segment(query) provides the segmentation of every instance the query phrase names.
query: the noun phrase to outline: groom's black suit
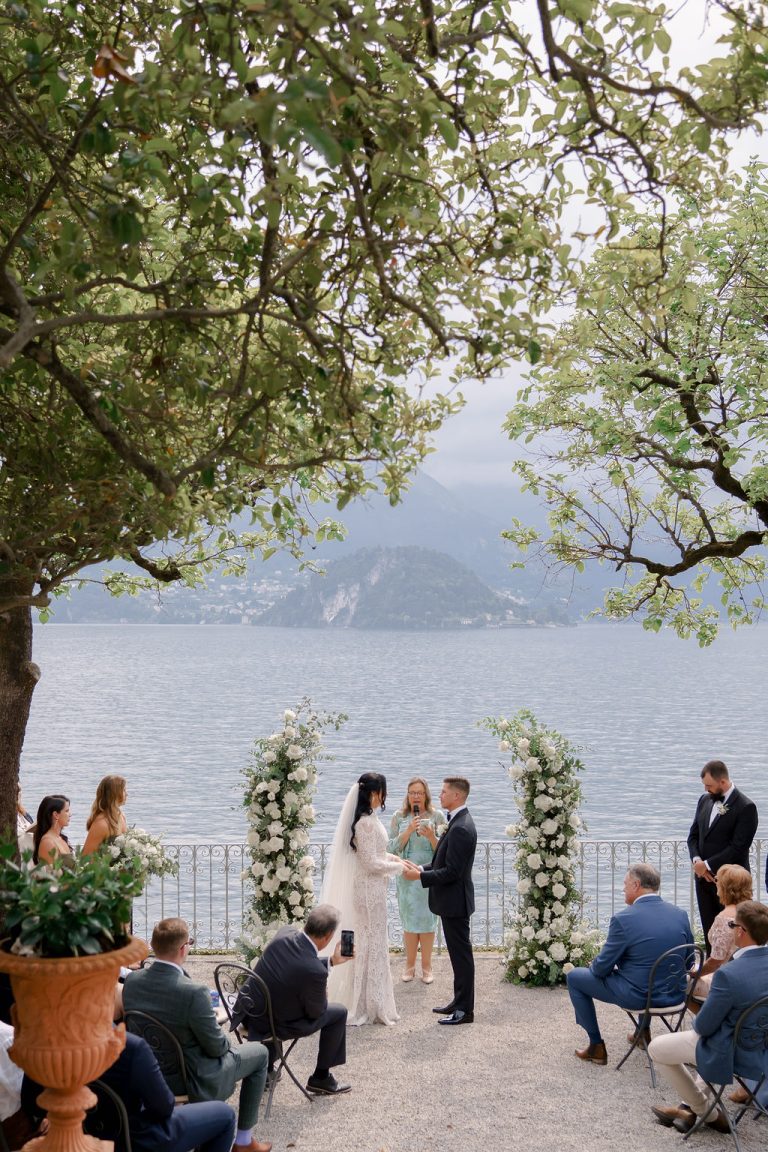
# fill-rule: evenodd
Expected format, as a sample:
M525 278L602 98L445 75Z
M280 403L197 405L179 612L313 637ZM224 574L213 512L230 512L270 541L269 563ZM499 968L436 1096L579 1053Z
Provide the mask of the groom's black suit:
M710 871L714 876L723 864L737 864L749 871L749 851L758 826L758 814L755 804L735 787L727 802L727 812L711 822L713 806L720 802L720 797L704 793L699 799L695 817L690 830L687 842L691 859L698 857L707 862ZM696 893L702 926L709 951L708 938L709 929L716 916L722 909L717 897L716 885L702 877L696 876Z
M470 932L470 918L475 909L472 875L477 839L475 825L468 810L464 808L450 818L447 828L439 840L430 865L425 865L421 873L421 883L429 892L429 907L442 921L443 933L454 973L454 997L452 1007L466 1013L474 1013L474 961Z

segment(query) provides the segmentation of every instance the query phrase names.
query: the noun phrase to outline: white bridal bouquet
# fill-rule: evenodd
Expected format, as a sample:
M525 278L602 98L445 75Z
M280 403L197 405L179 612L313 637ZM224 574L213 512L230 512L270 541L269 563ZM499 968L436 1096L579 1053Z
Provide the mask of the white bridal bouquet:
M133 872L144 884L150 877L173 876L178 875L178 862L169 857L162 846L161 837L149 834L142 828L131 826L125 832L115 837L107 846L107 851L115 865L125 870Z

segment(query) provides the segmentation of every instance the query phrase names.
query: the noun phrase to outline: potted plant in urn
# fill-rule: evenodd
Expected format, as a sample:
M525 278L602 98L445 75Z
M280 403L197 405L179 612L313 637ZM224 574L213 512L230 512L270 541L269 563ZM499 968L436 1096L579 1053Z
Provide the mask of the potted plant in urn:
M126 1043L124 1025L113 1026L114 991L121 966L137 963L147 955L146 943L127 934L132 899L141 892L143 878L133 870L116 867L107 852L74 859L57 857L51 865L32 867L15 859L15 844L0 845L0 918L4 937L0 943L0 970L10 975L15 1004L13 1008L14 1040L10 1053L15 1063L45 1088L39 1099L49 1118L48 1132L27 1146L44 1152L90 1152L102 1143L83 1133L84 1112L97 1101L86 1085L113 1063Z

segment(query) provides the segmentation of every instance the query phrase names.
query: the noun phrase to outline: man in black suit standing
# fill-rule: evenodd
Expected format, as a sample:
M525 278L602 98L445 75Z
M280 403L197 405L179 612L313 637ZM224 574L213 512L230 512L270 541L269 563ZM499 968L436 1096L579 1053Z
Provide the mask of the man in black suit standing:
M270 994L276 1033L283 1040L320 1033L316 1068L307 1083L307 1090L319 1095L337 1095L350 1091L350 1085L337 1082L330 1069L346 1062L346 1030L347 1010L342 1004L328 1003L327 988L329 968L348 961L353 957L342 956L339 943L331 957L322 958L318 955L330 942L339 924L339 911L328 903L315 906L307 917L303 931L291 926L281 927L266 947L254 970L267 984ZM266 1014L254 1015L254 1004L264 1004L249 978L244 984L234 1006L232 1026L246 1022L249 1040L262 1038L270 1029Z
M432 1010L445 1017L438 1022L442 1025L470 1024L474 1018L474 961L470 931L470 918L475 908L472 875L477 839L475 825L466 805L471 784L463 777L449 777L444 780L440 796L441 807L448 813L448 826L439 840L431 864L420 867L406 860L405 878L419 881L429 892L429 907L442 921L443 933L454 973L454 994L450 1005Z
M718 869L725 864L737 864L749 871L749 851L758 826L758 816L755 804L732 784L727 766L721 761L713 760L706 763L700 774L705 791L699 800L687 843L693 866L698 907L708 956L710 952L709 930L716 916L722 909L716 893L716 877Z

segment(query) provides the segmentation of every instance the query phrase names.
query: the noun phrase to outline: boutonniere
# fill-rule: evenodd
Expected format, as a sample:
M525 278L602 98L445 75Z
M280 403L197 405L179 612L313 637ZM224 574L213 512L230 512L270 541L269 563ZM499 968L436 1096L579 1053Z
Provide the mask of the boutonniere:
M728 806L724 801L719 801L714 806L717 813L722 816L726 814L729 810Z

